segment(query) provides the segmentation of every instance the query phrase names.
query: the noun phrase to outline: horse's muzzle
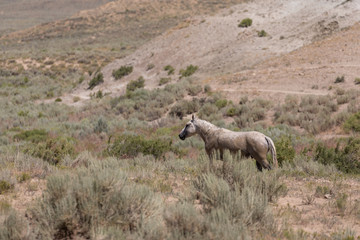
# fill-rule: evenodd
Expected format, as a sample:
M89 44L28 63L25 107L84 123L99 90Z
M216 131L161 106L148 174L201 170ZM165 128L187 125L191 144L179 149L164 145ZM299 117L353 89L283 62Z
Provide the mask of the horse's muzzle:
M185 140L186 136L185 138L185 134L183 135L179 134L179 138L182 140Z

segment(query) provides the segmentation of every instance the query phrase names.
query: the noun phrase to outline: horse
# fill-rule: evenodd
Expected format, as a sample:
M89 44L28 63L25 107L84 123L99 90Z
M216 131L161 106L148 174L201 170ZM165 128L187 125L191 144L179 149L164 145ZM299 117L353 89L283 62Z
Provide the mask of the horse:
M179 138L183 140L194 135L198 134L205 143L205 149L210 161L210 166L213 167L214 150L220 150L220 159L223 160L223 156L224 150L229 150L234 157L240 150L243 157L253 157L256 161L256 166L260 172L264 168L270 170L271 166L267 160L267 153L271 151L273 162L276 169L278 165L276 154L276 149L274 144L270 137L267 136L262 133L256 131L242 132L236 132L224 128L220 128L204 120L196 118L192 114L192 119L188 122L179 134Z

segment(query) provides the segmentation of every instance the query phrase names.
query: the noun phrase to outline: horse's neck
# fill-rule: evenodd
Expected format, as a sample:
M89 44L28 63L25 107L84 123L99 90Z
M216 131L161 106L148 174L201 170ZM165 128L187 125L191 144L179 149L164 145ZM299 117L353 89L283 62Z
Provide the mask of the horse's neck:
M208 139L210 136L214 131L215 130L219 129L218 127L210 123L203 120L196 120L199 121L197 125L198 129L198 133L202 139L203 139L205 143L206 141L207 143Z

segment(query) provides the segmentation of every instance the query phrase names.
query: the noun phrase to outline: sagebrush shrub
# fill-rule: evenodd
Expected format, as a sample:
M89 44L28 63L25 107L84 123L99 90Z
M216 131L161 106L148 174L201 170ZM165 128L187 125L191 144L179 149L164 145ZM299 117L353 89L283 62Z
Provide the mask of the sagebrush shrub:
M113 70L112 75L115 79L116 80L118 80L125 76L129 75L133 70L133 66L121 66L119 69L115 70Z
M253 21L251 20L253 19L247 18L243 19L239 24L238 27L245 28L249 27L251 26Z
M97 86L98 85L104 82L103 75L100 71L99 73L98 73L93 77L89 83L89 85L88 89L90 89L90 90Z
M181 69L179 72L179 73L181 76L182 77L188 77L192 75L198 70L198 66L195 66L191 64L192 65L187 66L186 69Z

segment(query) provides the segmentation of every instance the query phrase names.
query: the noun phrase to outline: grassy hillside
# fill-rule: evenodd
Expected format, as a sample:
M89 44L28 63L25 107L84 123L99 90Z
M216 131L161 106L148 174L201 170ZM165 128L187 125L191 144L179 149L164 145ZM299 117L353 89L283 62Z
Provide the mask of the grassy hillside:
M81 12L71 17L7 35L1 39L0 82L0 239L239 239L356 239L360 234L360 181L359 93L353 72L342 79L342 74L331 80L332 89L323 89L327 84L321 82L317 87L326 94L309 94L303 89L295 89L305 94L289 94L286 88L283 96L236 90L240 86L257 87L256 74L273 71L277 64L281 70L286 62L305 61L309 55L331 54L333 44L349 34L356 36L357 25L299 50L256 66L243 72L227 74L214 81L198 78L201 67L189 61L183 68L168 64L158 66L156 62L149 62L142 67L118 66L107 74L112 75L113 88L122 88L122 94L112 95L102 88L104 79L102 67L113 60L134 52L139 46L173 26L168 32L184 30L183 25L194 23L186 17L196 14L209 14L218 19L218 10L236 3L236 1L179 1L174 4L167 1L147 1L111 2L93 10ZM178 136L191 114L223 127L236 131L256 130L268 135L275 143L280 167L271 171L258 172L253 159L234 159L226 151L224 163L217 156L214 170L210 168L201 138L194 137L181 141ZM341 59L351 61L358 57L351 55L356 43L349 41L342 48L346 54ZM158 68L161 73L150 85L148 77ZM324 69L331 68L330 62L337 60L329 57L323 60ZM71 95L80 89L84 95ZM248 79L243 79L241 74L250 73ZM270 80L275 84L284 78ZM220 14L228 13L232 10L224 10ZM322 137L326 133L332 137Z

